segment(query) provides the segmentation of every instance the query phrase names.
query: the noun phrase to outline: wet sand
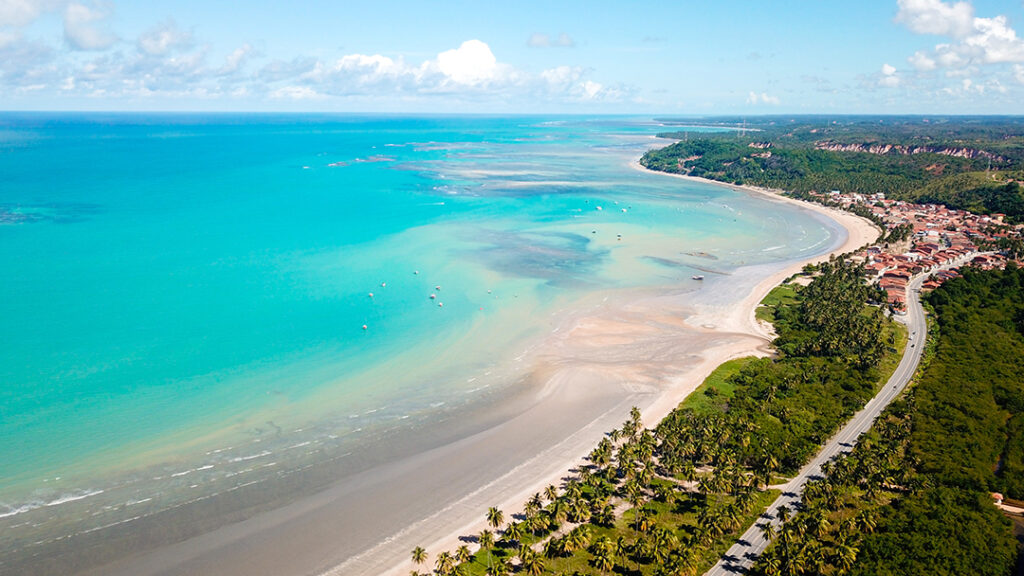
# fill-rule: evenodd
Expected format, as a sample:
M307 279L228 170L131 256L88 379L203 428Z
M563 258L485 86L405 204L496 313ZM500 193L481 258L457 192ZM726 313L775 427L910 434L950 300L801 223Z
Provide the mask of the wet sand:
M429 565L440 551L453 550L484 528L486 508L498 505L509 519L532 493L562 482L604 434L624 422L632 405L641 408L646 425L654 425L684 399L718 364L735 357L767 354L769 337L754 319L754 308L770 289L805 264L806 260L785 265L746 267L729 276L709 279L699 292L622 292L582 304L561 319L532 357L526 359L534 369L519 391L487 417L448 424L451 440L339 480L324 491L191 539L125 558L86 574L160 576L193 574L244 575L357 575L406 574L414 567L408 559L411 548L422 545L430 552ZM874 240L879 232L873 225L855 216L801 203L839 223L846 236L830 253L845 252Z

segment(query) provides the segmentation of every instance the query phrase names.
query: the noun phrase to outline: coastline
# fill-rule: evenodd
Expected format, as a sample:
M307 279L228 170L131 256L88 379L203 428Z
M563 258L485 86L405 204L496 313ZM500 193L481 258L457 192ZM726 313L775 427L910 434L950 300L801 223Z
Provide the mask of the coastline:
M468 422L448 421L449 440L400 460L360 472L315 495L195 538L126 558L85 574L161 575L206 573L243 574L400 575L414 568L407 556L415 545L427 548L431 565L437 553L470 543L463 540L485 528L484 515L489 506L501 508L509 519L531 494L550 484L558 485L608 431L620 425L633 405L640 407L646 426L653 426L672 410L721 363L736 357L768 354L769 337L753 318L758 303L775 285L810 261L827 260L830 255L855 249L878 235L874 226L856 216L789 199L762 190L731 186L775 201L790 202L819 213L846 231L846 238L826 254L786 265L768 274L759 265L740 275L706 280L702 301L694 306L687 293L629 291L574 304L572 312L544 322L552 331L526 360L535 370L501 409L501 414Z
M875 224L851 213L783 196L777 191L757 187L729 184L708 179L648 170L636 160L630 163L635 169L690 181L727 187L773 201L789 203L814 212L838 224L846 232L846 238L836 247L821 255L792 263L760 280L738 304L697 306L685 323L712 336L716 334L729 337L689 358L695 359L684 372L671 376L668 384L641 408L644 426L653 427L669 414L721 364L738 357L770 355L771 336L755 318L756 308L770 291L806 265L824 262L833 256L853 251L876 240L881 232ZM505 512L506 517L519 512L531 494L542 491L549 484L557 484L576 467L596 444L596 439L590 443L579 445L576 450L561 450L566 455L576 454L560 462L526 462L522 468L532 468L533 475L520 470L522 479L530 478L518 490L503 496L500 502L492 503ZM431 541L414 544L424 546L429 555L427 565L442 551L452 551L468 542L463 539L489 527L484 520L486 506L473 510L464 510L465 520L459 523L458 529ZM385 576L399 576L417 568L409 559L403 559L387 570L376 572ZM335 576L359 574L368 576L374 572L350 571L354 564L348 562L320 575ZM671 304L662 299L649 303L652 308ZM602 435L612 428L601 430ZM441 512L455 513L450 509ZM394 558L404 558L408 553Z

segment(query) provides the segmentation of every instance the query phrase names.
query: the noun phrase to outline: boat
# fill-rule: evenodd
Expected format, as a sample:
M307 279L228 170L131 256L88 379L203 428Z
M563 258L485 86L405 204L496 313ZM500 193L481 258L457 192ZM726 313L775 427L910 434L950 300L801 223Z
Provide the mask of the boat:
M701 275L695 275L691 277L694 280L703 280L705 276Z

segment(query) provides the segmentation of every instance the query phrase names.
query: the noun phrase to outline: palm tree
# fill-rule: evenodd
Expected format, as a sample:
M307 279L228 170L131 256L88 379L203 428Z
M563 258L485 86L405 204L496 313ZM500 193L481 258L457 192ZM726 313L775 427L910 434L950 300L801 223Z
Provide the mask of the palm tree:
M508 576L511 572L511 568L507 559L503 557L499 557L494 562L493 566L488 571L489 576Z
M488 560L487 562L488 570L490 570L492 566L492 559L491 550L494 545L494 534L489 530L484 529L480 534L478 540L481 549L486 551Z
M553 485L548 485L544 492L545 496L549 501L553 502L557 499L558 493L557 488Z
M851 569L856 560L859 549L855 546L844 543L840 543L834 548L834 553L837 565L845 572Z
M472 554L469 549L467 545L461 545L457 550L455 556L456 560L460 563L466 563L472 558Z
M511 543L519 544L523 536L522 528L520 524L521 523L513 522L506 529L503 535L503 539Z
M411 554L412 561L417 565L421 565L425 562L427 557L427 553L425 549L417 545L413 550Z
M532 576L538 576L544 571L544 562L541 556L528 547L522 547L519 554L521 565L526 572Z
M444 576L451 575L455 569L454 557L448 551L444 551L437 557L435 565L435 570L439 575Z
M489 525L496 530L503 523L504 519L502 511L496 507L490 507L487 513L487 520Z
M603 573L607 573L613 569L615 565L615 557L613 551L607 548L601 548L594 553L593 563L596 568Z

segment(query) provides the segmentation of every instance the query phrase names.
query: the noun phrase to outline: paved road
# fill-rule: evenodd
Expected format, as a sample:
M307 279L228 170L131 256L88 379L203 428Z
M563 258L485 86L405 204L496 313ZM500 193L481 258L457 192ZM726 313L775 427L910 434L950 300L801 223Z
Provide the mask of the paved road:
M907 314L896 318L907 325L910 336L901 361L884 388L833 437L825 445L815 458L800 471L798 475L783 487L783 494L768 507L761 519L778 527L776 512L781 505L793 510L799 502L804 486L809 479L821 476L821 465L840 453L852 450L859 436L869 429L877 417L892 400L899 395L914 373L921 357L927 329L924 312L919 300L919 288L930 273L917 276L909 283L907 292ZM751 567L756 559L767 547L769 542L765 539L762 531L755 523L704 576L725 576L745 572ZM973 254L953 265L968 261Z

